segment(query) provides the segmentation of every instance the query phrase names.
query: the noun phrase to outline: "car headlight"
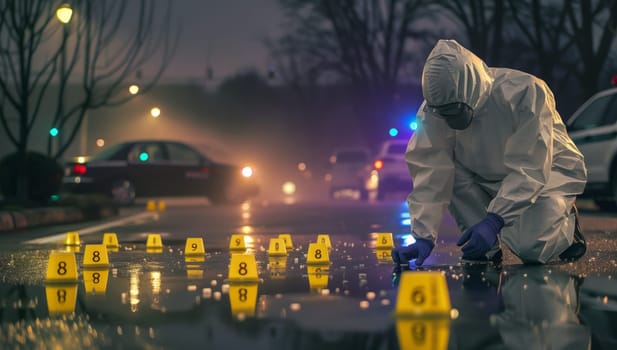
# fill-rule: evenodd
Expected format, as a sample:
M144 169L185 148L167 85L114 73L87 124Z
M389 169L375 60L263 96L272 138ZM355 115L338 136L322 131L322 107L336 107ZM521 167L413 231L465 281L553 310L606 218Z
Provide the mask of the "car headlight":
M253 170L250 166L246 166L242 168L241 172L243 177L248 178L252 177L253 175Z

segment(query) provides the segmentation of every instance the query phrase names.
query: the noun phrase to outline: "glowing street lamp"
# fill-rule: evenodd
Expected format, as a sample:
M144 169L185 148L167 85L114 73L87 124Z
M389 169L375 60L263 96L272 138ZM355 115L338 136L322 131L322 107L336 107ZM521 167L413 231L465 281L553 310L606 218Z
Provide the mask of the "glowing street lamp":
M138 85L134 84L133 84L129 86L129 93L132 95L136 95L139 91L140 89Z
M60 22L65 23L63 24L68 24L72 18L73 10L69 5L65 3L56 10L56 16Z
M151 116L155 118L158 118L160 116L161 112L161 110L157 107L153 107L150 111Z

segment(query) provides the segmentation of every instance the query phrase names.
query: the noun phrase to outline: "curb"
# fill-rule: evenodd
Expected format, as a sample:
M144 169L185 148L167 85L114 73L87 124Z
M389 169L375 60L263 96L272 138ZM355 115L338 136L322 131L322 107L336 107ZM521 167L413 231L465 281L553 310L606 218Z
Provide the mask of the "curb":
M17 211L0 211L0 232L5 232L28 228L57 224L70 223L88 220L95 220L110 217L118 214L117 208L111 207L102 207L95 210L91 208L65 207L53 207L49 208L42 208L28 209Z

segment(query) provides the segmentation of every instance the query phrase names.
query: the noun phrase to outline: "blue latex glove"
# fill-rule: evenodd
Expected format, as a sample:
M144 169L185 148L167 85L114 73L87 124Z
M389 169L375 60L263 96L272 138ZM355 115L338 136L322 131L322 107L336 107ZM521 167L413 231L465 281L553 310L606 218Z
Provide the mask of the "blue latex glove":
M488 213L484 219L467 230L457 242L457 246L462 246L463 257L469 259L486 259L486 253L494 246L497 241L497 237L504 225L504 221L502 217L493 213Z
M417 266L421 266L432 251L434 247L434 243L432 241L424 239L417 239L416 242L406 247L398 248L394 248L392 251L392 258L394 262L400 266L400 264L407 264L409 260L416 259L415 264Z

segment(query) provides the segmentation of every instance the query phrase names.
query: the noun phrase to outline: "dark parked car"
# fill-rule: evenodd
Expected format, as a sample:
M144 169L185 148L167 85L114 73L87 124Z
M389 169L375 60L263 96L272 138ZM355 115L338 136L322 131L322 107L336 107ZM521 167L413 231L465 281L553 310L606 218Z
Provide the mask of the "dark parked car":
M147 140L126 142L111 146L83 163L69 163L66 168L61 193L100 193L108 195L117 203L124 205L133 203L136 197L169 196L206 196L213 204L238 203L257 195L260 189L254 178L253 170L249 167L243 167L215 161L188 144L174 141Z

